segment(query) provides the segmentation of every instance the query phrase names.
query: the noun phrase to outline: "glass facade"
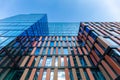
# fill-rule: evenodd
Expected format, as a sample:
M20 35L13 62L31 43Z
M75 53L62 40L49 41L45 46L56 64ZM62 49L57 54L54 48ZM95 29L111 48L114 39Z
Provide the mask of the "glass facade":
M120 49L118 46L120 45L118 40L115 39L120 39L118 35L113 37L105 36L99 36L99 34L93 30L92 31L93 28L98 29L98 27L95 27L91 25L94 23L87 23L86 21L87 26L81 25L79 27L79 23L57 23L59 22L53 23L54 22L48 23L47 20L47 15L45 14L22 14L24 15L19 15L0 20L0 79L3 80L57 80L110 80L119 79L120 74L119 69L119 61L120 61L119 57ZM108 43L112 43L114 45L108 45ZM108 34L104 32L103 32L101 33ZM99 25L96 26L100 26L101 22ZM119 34L118 31L117 34Z
M5 19L0 20L0 47L2 48L6 46L8 44L18 36L37 36L42 35L42 32L38 32L44 30L47 32L48 32L47 16L44 14L22 14L24 15L19 15L10 17ZM48 33L46 34L45 32L45 35L48 35Z

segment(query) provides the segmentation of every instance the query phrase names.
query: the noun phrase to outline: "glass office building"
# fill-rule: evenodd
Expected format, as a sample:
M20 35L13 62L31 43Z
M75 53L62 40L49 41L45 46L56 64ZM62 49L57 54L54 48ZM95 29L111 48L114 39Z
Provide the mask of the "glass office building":
M54 22L48 23L46 14L23 14L21 15L14 16L4 19L0 20L0 80L116 80L114 79L119 80L120 76L120 23L116 22L95 22L69 23L61 22L63 23L58 22L56 23Z

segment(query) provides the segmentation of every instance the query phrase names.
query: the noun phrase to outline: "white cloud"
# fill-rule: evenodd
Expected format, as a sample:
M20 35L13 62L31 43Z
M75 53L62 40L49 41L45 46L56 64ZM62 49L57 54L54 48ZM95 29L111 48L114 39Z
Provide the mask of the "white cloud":
M103 1L103 5L102 3L101 6L104 5L105 5L109 13L108 15L111 15L112 18L113 16L116 20L117 22L119 20L120 22L120 5L119 0L101 0Z

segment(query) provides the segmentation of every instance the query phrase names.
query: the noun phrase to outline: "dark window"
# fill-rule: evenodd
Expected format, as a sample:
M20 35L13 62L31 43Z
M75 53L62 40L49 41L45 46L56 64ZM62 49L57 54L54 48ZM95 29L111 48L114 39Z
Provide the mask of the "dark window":
M90 80L86 71L84 69L84 73L87 80Z
M91 70L93 75L95 79L96 80L105 80L104 76L102 75L101 71L100 71L97 69L93 69Z
M66 39L66 37L62 37L62 40L65 41Z
M118 50L114 49L109 53L111 54L109 54L116 63L120 66L120 52Z
M90 35L95 41L97 38L98 34L96 32L92 31L91 30Z
M87 65L83 57L81 57L79 58L82 65L82 66L86 66Z
M95 48L94 49L95 53L99 56L98 57L102 58L102 54Z
M81 80L80 72L79 69L76 69L76 73L78 78L78 80Z
M89 27L86 26L85 30L88 34L90 30Z
M70 79L73 80L74 80L72 72L72 70L68 71L70 72L69 75L70 75Z

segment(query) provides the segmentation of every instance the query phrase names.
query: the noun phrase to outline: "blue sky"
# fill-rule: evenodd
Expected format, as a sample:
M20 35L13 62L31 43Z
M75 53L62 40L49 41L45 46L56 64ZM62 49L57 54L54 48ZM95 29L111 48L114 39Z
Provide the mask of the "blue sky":
M72 22L89 21L120 21L120 0L0 0L0 19L10 16L18 14L35 13L46 13L48 16L48 21L51 22Z

